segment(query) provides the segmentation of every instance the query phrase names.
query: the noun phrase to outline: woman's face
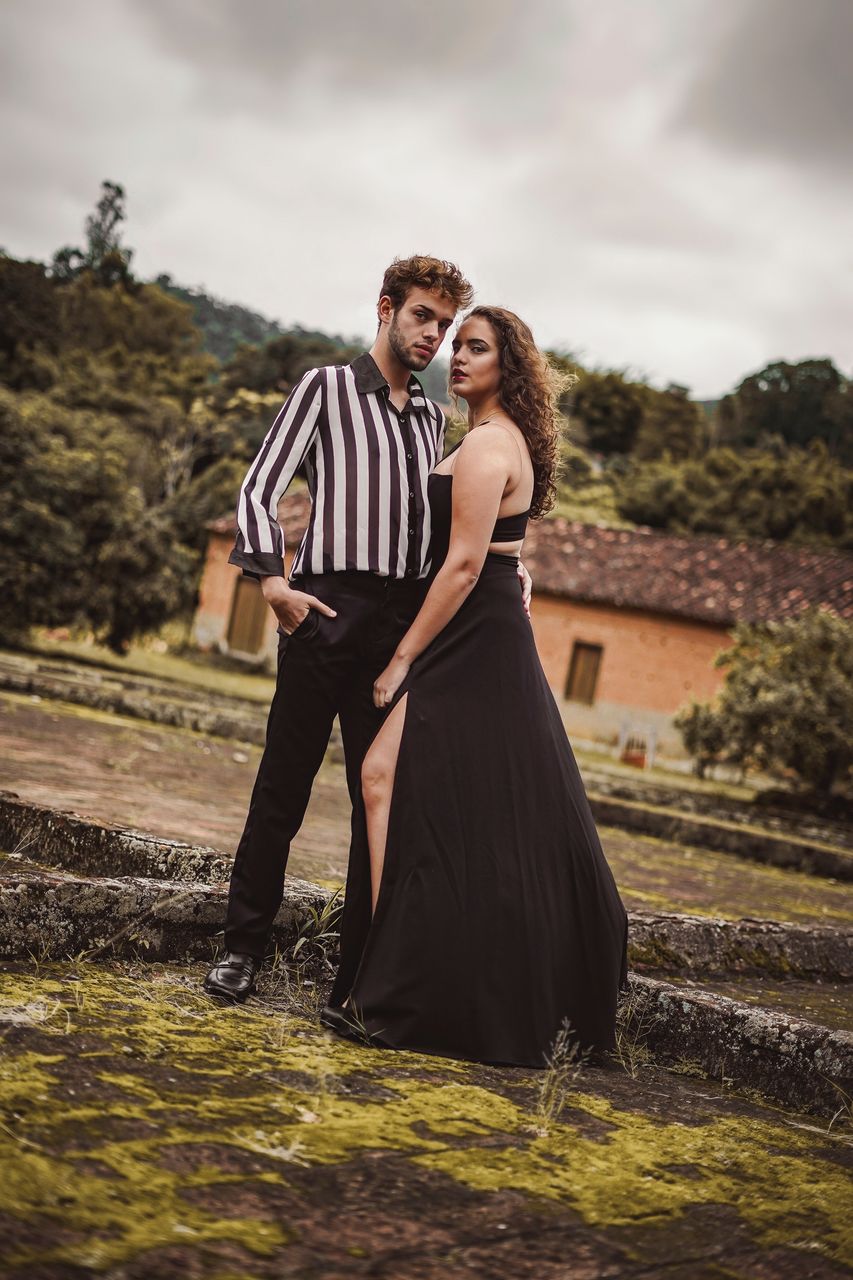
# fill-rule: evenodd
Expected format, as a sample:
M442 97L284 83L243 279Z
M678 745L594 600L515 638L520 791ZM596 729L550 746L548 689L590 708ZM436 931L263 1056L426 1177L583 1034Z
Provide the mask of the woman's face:
M472 316L461 325L453 340L450 373L451 391L467 401L481 402L498 393L501 381L500 359L496 335L490 322L483 316Z

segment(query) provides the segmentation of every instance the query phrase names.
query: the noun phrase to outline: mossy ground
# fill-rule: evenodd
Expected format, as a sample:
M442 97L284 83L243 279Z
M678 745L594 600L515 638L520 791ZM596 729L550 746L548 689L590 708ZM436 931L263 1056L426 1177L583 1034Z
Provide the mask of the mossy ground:
M604 849L627 907L718 916L731 919L750 918L808 923L849 924L853 921L853 896L847 884L793 870L745 861L731 854L689 847L648 836L635 835L613 828L599 828Z
M52 1279L90 1275L250 1277L385 1276L400 1280L506 1275L538 1278L651 1275L706 1276L838 1276L853 1259L853 1234L848 1213L850 1150L841 1133L735 1099L713 1084L650 1068L569 1071L557 1087L558 1105L543 1105L545 1074L366 1049L331 1037L306 1015L323 994L269 984L266 999L242 1008L220 1008L198 994L199 972L178 967L80 964L42 966L6 965L0 974L2 1229L7 1276Z

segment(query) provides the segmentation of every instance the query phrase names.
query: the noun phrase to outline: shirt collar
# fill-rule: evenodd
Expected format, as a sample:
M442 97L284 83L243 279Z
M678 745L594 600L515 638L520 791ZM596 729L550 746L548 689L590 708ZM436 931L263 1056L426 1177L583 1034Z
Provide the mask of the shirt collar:
M357 392L362 394L376 392L384 388L389 390L389 385L385 377L370 354L364 353L353 360L350 366L353 370ZM413 373L408 382L408 392L411 399L421 398L425 401L426 397L420 382Z

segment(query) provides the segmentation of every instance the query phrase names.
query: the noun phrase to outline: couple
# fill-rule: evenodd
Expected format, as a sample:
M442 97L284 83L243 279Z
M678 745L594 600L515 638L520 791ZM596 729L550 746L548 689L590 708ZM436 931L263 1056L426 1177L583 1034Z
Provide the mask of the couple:
M503 308L478 306L465 317L452 342L451 389L468 403L469 427L462 443L443 457L443 413L427 399L414 373L427 367L473 290L453 264L418 256L393 263L384 276L378 307L379 330L371 351L346 367L311 370L293 389L242 485L233 563L256 576L281 625L278 675L264 752L230 882L225 957L207 974L206 992L236 1001L251 994L282 896L285 862L338 713L354 814L338 973L322 1022L336 1031L382 1045L496 1063L543 1066L563 1026L582 1050L613 1047L617 992L626 975L626 915L599 841L562 720L539 663L527 610L530 582L518 562L528 519L544 515L553 499L558 433L554 376L523 321ZM301 468L313 499L310 520L286 583L277 499Z

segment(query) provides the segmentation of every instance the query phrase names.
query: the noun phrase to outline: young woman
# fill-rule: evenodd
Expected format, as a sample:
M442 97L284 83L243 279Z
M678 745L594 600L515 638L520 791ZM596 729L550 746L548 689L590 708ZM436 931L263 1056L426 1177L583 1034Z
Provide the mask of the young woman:
M356 812L337 979L322 1021L334 1030L382 1045L490 1062L542 1066L562 1027L583 1050L613 1048L617 991L626 979L626 914L601 847L563 722L541 667L518 587L517 564L528 518L543 516L553 501L558 436L555 376L522 320L502 308L476 307L462 325L453 344L451 387L469 406L469 432L428 478L432 531L430 587L423 605L373 689L376 705L390 710L365 759L362 774L363 804Z

